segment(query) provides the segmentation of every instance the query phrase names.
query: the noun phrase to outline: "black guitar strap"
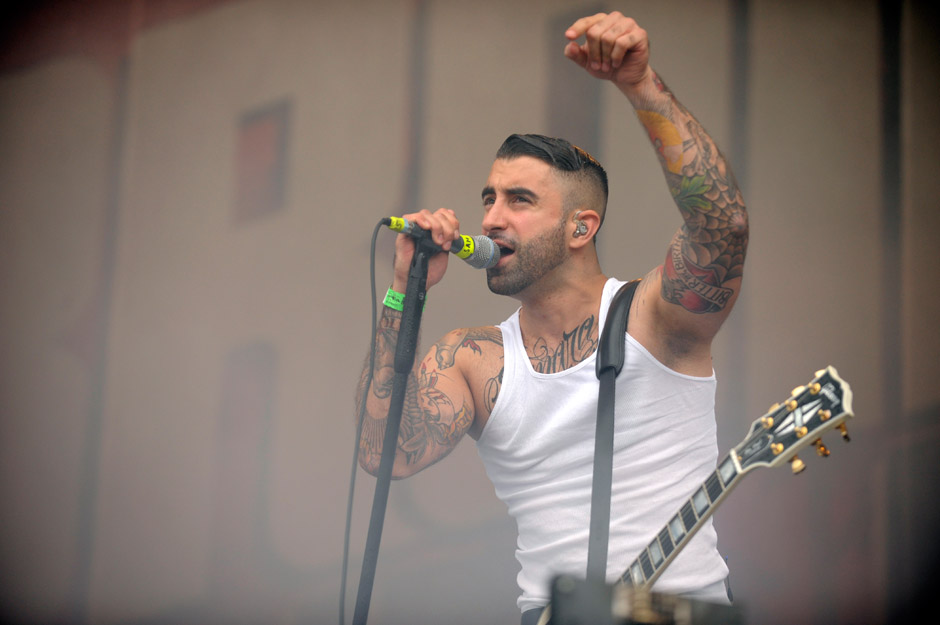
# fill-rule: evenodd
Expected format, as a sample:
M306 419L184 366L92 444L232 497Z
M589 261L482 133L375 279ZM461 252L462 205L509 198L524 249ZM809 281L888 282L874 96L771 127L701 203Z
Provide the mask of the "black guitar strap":
M615 380L625 363L625 336L631 303L640 280L636 279L622 286L612 299L604 328L599 341L596 363L596 374L599 380L598 410L596 428L587 572L587 580L605 581L608 551L612 478L615 394Z

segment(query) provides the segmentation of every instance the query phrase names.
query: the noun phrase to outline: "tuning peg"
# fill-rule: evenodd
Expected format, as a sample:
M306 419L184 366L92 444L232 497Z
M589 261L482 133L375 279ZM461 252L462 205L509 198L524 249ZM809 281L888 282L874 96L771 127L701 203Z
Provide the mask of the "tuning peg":
M791 460L791 468L794 475L801 473L806 467L805 463L795 455Z
M773 427L774 423L774 418L769 416L765 416L760 419L761 423L765 429L769 429Z
M813 395L817 395L820 391L821 389L821 385L817 382L813 383L809 386L810 393Z
M845 442L850 442L851 440L846 427L844 423L838 426L838 428Z
M818 414L820 418L820 420L824 422L831 418L831 412L828 410L823 409L818 412Z
M779 443L772 443L771 445L771 449L774 455L778 455L782 452L784 447L783 444Z
M801 438L805 436L808 432L808 428L806 426L802 426L797 428L796 428L794 432L798 438Z
M826 371L826 369L820 369L815 372L814 377L817 378L821 377Z
M797 400L790 399L785 404L788 410L792 412L793 411L797 408L798 404Z
M816 447L817 453L820 457L827 457L830 455L830 451L824 444L821 439L817 439L814 443Z
M795 397L796 396L801 394L806 390L806 386L800 385L802 386L795 387L791 392L791 396Z

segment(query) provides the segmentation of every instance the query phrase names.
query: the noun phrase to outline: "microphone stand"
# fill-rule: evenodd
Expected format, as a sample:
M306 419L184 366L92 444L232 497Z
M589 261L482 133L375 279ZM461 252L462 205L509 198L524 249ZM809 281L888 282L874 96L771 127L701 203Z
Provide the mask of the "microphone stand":
M392 472L397 446L407 381L413 367L421 318L425 300L429 257L440 250L427 238L415 239L416 248L413 256L403 303L403 309L394 362L394 378L379 468L377 473L373 504L353 620L353 625L364 625L367 621L387 503Z

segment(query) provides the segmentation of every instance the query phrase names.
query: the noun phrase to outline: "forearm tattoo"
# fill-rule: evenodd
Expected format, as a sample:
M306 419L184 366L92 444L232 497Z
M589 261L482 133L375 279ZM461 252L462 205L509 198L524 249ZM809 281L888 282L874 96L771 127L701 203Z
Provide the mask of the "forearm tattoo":
M697 121L677 100L657 75L655 79L659 96L650 99L649 107L638 108L637 114L657 152L671 192L685 222L672 241L664 265L662 280L662 298L695 313L712 313L724 310L735 292L726 286L729 281L742 276L748 237L748 224L743 198L728 164L711 138Z
M382 315L379 320L375 341L375 370L372 388L374 395L381 399L386 399L390 396L394 379L394 358L397 346L402 313L383 306ZM365 383L365 371L362 382Z

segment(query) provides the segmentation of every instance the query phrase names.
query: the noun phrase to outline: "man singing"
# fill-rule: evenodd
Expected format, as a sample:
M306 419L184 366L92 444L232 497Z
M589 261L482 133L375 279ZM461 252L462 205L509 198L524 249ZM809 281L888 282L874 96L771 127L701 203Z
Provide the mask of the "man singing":
M587 559L597 397L596 350L611 299L623 282L602 274L594 240L603 223L608 195L606 171L593 157L564 140L535 135L511 135L499 149L482 192L482 232L500 247L500 261L486 272L490 291L519 300L518 311L499 326L454 329L436 342L414 368L408 382L393 476L404 479L444 458L467 433L474 440L497 494L518 524L519 604L526 624L549 602L550 579L561 572L584 576ZM713 140L650 67L648 34L631 19L616 12L580 18L566 32L565 56L596 78L611 81L626 97L650 137L682 221L666 250L664 263L645 274L629 311L625 366L618 377L607 581L615 580L715 467L718 456L714 407L716 382L711 359L711 343L740 293L749 225L742 197L730 169ZM401 299L415 247L411 237L397 236L394 277L375 339L376 359L371 386L364 388L369 372L364 371L357 401L366 403L359 463L373 474L378 469L393 374L393 359L401 317ZM717 537L710 519L660 577L653 590L728 604L725 583L728 570L717 549ZM460 232L454 211L443 208L404 216L432 233L434 241L446 250ZM429 259L428 289L443 279L449 254L441 253Z

